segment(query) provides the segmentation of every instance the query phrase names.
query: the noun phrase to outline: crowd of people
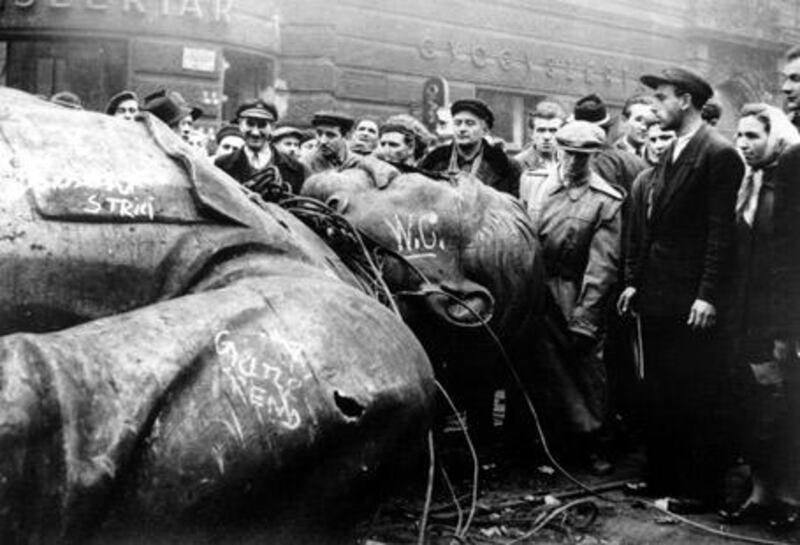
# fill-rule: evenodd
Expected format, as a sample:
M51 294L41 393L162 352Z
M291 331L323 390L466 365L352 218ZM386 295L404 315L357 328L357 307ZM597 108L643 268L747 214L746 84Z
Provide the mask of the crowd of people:
M645 481L629 486L630 492L670 498L670 510L687 513L717 509L728 522L751 520L782 527L796 523L800 509L800 194L800 47L789 50L782 62L786 111L763 103L747 104L739 113L735 138L729 140L714 127L722 114L708 82L688 69L672 68L640 77L650 93L630 97L621 111L619 138L609 136L614 121L601 97L593 93L578 100L569 114L555 101L542 101L529 116L530 143L512 157L491 134L495 112L478 98L454 101L442 122L450 127L433 135L412 115L356 119L337 111L319 111L308 121L309 129L280 125L276 106L258 97L238 107L235 120L219 129L209 158L234 179L256 191L277 182L297 193L309 174L356 165L370 155L403 172L420 172L438 180L463 171L520 200L527 209L540 245L550 291L568 342L567 356L583 387L572 392L562 429L583 437L593 472L608 473L614 469L607 446L621 419L643 441L647 455ZM177 93L164 90L140 99L126 90L110 99L106 114L133 120L139 110L147 110L196 146L192 124L201 114ZM752 491L744 503L724 505L722 478L738 458L750 466ZM61 97L55 101L74 108L77 97Z

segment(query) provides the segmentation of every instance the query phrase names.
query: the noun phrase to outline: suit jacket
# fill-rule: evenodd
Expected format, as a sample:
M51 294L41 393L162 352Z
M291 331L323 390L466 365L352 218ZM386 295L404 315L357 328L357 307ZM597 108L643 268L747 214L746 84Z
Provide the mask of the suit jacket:
M731 272L735 231L735 207L737 190L744 172L743 162L734 147L713 129L703 124L688 143L673 165L672 157L673 143L654 170L652 184L652 210L642 246L638 249L629 284L637 288L637 309L645 316L686 317L695 299L700 299L715 305L718 309L726 303L724 291Z
M271 165L277 167L284 182L288 182L294 194L299 194L306 177L306 169L301 163L271 147L272 155ZM259 172L251 165L242 147L228 155L218 158L214 164L239 182L244 183Z
M483 141L482 160L476 175L483 183L498 190L509 193L515 197L519 197L519 187L521 168L517 162L509 158L503 150ZM421 169L441 174L448 170L451 156L455 142L436 148L424 157L418 165Z
M784 152L779 159L774 176L775 184L773 222L774 227L773 240L773 257L770 275L772 302L771 307L778 337L799 340L800 336L800 151L800 145L795 145Z

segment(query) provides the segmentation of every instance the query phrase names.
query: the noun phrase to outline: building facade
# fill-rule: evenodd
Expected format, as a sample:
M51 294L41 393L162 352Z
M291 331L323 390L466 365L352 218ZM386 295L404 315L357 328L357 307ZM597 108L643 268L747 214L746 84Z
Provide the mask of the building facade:
M144 95L161 87L171 87L205 110L203 121L210 127L229 117L241 101L260 94L277 102L287 122L304 125L314 110L325 108L382 116L402 112L420 115L423 110L423 83L435 75L448 82L449 100L476 96L490 102L498 116L496 134L518 147L526 138L526 112L545 97L570 108L579 96L596 91L617 111L628 96L643 91L637 77L675 64L693 68L713 82L725 111L722 127L731 129L735 112L745 101L762 100L777 101L779 59L783 51L799 39L800 2L787 0L550 0L449 0L435 3L425 0L59 0L7 0L0 5L0 83L48 96L63 89L78 93L91 109L101 109L110 95L127 88Z

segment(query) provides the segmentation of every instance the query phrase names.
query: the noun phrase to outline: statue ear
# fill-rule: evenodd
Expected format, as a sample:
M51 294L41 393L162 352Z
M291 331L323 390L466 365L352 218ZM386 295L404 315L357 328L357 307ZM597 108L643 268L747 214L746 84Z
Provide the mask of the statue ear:
M347 197L338 194L334 194L325 201L326 205L336 211L337 213L341 214L345 214L349 204Z

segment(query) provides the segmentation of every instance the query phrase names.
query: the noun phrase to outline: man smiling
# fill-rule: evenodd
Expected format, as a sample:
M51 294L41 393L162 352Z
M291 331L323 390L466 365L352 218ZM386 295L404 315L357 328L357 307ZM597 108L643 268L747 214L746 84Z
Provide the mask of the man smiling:
M269 185L283 187L284 183L288 184L294 193L298 193L305 179L305 170L299 162L275 149L269 142L273 126L278 117L276 107L260 98L243 104L237 110L237 122L241 133L244 137L245 144L242 148L216 160L215 164L245 186L259 193L264 193Z

